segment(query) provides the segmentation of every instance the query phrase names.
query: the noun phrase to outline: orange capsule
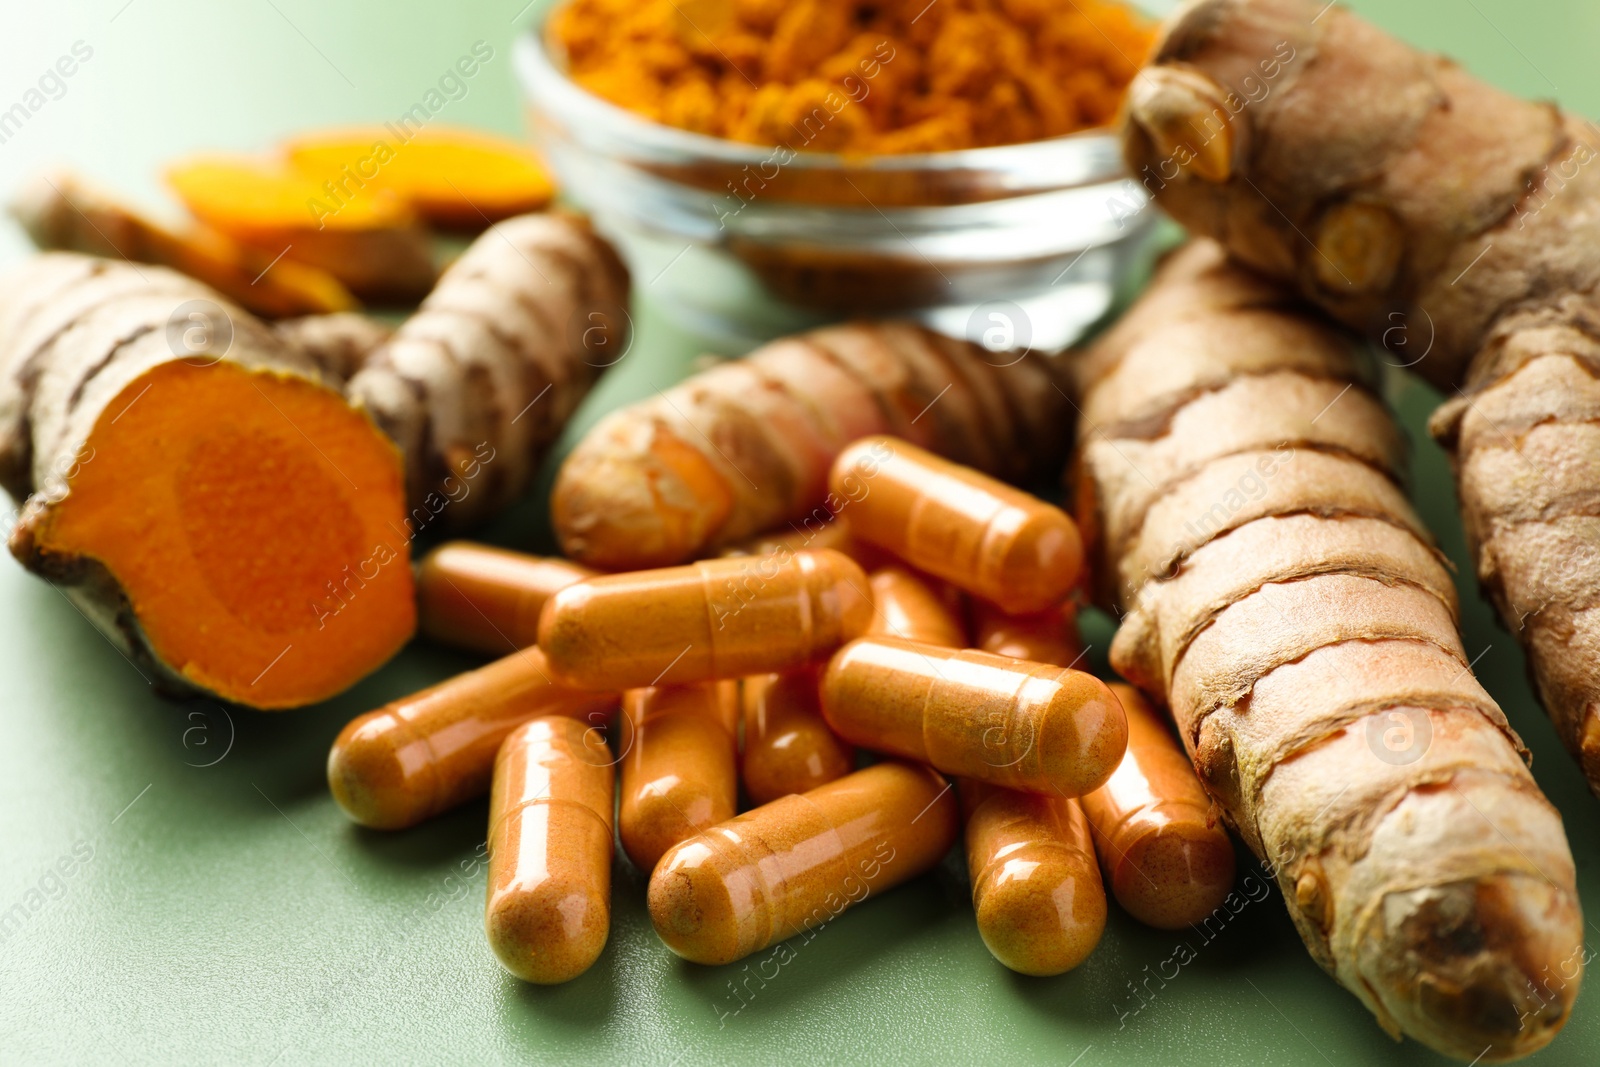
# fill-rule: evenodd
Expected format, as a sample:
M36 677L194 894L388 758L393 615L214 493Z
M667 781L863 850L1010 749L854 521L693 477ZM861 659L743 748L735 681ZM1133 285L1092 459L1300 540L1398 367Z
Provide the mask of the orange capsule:
M753 804L761 805L793 793L805 792L850 773L854 765L854 750L834 735L821 715L818 673L813 667L787 673L755 676L743 680L744 736L742 772L745 788Z
M1061 796L1077 796L1103 785L1122 756L1127 737L1126 719L1116 697L1097 679L1083 672L968 650L955 650L891 638L862 638L841 649L829 665L822 684L823 713L833 731L849 742L885 753L925 762L948 774L976 778L1001 786Z
M594 571L563 559L534 556L464 541L452 541L433 549L417 565L418 620L421 633L446 645L500 656L535 643L540 610L551 595L565 586L594 575Z
M501 747L494 768L488 841L489 861L485 926L490 946L508 971L532 983L551 984L572 980L589 968L603 951L609 932L613 794L613 761L603 739L580 722L562 717L539 717L514 730Z
M617 702L617 695L574 690L551 681L542 653L531 647L355 718L338 735L329 753L327 771L330 788L337 802L356 823L381 830L409 827L488 791L497 750L507 735L520 724L536 716L556 714L599 722Z
M1059 974L1078 966L1097 946L1106 924L1107 902L1087 820L1077 800L1014 791L963 778L958 784L966 820L965 842L977 922L982 939L996 959L1013 971L1037 977Z
M893 637L948 647L963 647L967 642L961 623L946 601L924 581L905 567L890 565L874 571L869 578L874 598L874 618L867 631L869 635Z
M1128 715L1128 745L1120 765L1103 787L1081 798L1094 835L1094 842L1118 903L1137 920L1160 929L1181 929L1201 920L1221 905L1232 888L1236 863L1232 843L1190 762L1167 729L1158 712L1132 686L1111 685Z
M738 682L726 682L638 689L623 694L623 714L632 726L631 742L621 756L621 797L618 821L622 846L639 870L650 872L667 848L703 829L733 817L737 810L737 752Z
M955 841L958 806L945 779L927 768L886 761L799 795L790 795L736 817L674 846L658 864L648 886L648 909L656 931L671 950L685 959L702 964L726 964L800 933L821 927L853 904L888 889L937 865Z
M984 601L974 600L972 606L974 647L994 654L1062 666L1076 666L1083 656L1084 648L1077 624L1075 610L1070 605L1030 615L1011 615Z
M591 689L680 684L789 670L821 660L841 644L864 631L872 616L871 596L866 576L852 560L836 552L826 550L760 557L730 557L667 568L603 576L576 583L556 593L546 605L540 621L538 641L556 677L572 685Z
M1020 490L889 436L857 440L836 457L829 484L836 497L846 500L852 535L884 548L914 566L1017 614L1041 611L1061 604L1072 591L1082 565L1082 546L1077 527L1064 512Z

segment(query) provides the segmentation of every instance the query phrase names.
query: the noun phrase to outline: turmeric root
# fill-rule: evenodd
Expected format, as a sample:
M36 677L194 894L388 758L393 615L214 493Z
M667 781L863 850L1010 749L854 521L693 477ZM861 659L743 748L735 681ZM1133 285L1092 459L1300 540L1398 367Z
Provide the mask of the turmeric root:
M205 693L258 708L287 708L331 697L380 665L409 638L415 622L399 454L375 425L320 378L310 358L215 292L168 269L51 252L34 259L0 284L0 484L25 505L9 543L23 565L55 583L111 641L164 689Z
M1205 241L1172 257L1145 298L1080 361L1084 414L1077 465L1080 519L1102 566L1105 601L1127 613L1110 650L1113 667L1169 705L1198 773L1234 828L1275 873L1292 916L1314 958L1370 1009L1385 1028L1466 1060L1497 1061L1546 1045L1568 1018L1579 982L1551 990L1547 975L1581 972L1583 926L1571 857L1559 815L1533 783L1520 741L1473 675L1456 628L1457 603L1447 568L1397 486L1402 443L1391 418L1363 381L1355 339L1295 309L1271 284L1227 263L1220 247Z
M847 508L849 500L829 498L826 482L831 463L847 443L868 435L888 433L982 471L1016 481L1060 465L1066 447L1068 403L1050 359L1034 354L1001 362L982 349L911 325L860 323L826 328L773 342L743 359L719 365L649 399L606 416L576 447L561 468L551 501L552 518L566 554L603 570L666 566L809 515L819 520Z
M190 212L207 225L270 257L280 257L332 274L362 299L387 303L413 303L430 291L436 276L430 240L409 205L392 194L379 191L345 200L332 210L323 183L268 161L231 157L195 157L168 168L168 183Z
M41 175L23 187L8 209L40 250L78 252L170 267L205 283L248 310L267 317L322 314L352 310L358 302L335 276L287 258L274 263L269 255L244 247L216 230L201 226L180 234L164 228L71 173L59 172Z
M1600 523L1594 459L1600 415L1600 345L1593 325L1600 310L1600 166L1600 136L1591 124L1544 103L1522 102L1479 81L1447 60L1421 53L1323 0L1208 0L1188 5L1168 28L1155 62L1134 82L1126 147L1133 169L1180 222L1222 240L1245 263L1293 285L1343 321L1388 344L1395 356L1451 395L1429 426L1453 457L1464 520L1480 581L1507 626L1524 645L1538 690L1563 741L1600 795Z
M477 240L442 276L437 287L389 342L370 355L348 386L347 396L366 409L403 449L414 525L418 526L445 512L446 525L459 528L494 512L525 491L545 451L600 373L625 348L627 272L611 248L582 221L566 215L529 215L501 222Z
M370 190L388 192L404 201L429 222L448 229L480 230L497 221L545 208L554 196L554 187L535 154L527 146L512 140L460 128L423 128L401 142L389 129L379 127L308 134L288 142L285 150L291 166L318 182L328 181L332 186L355 185L359 196ZM327 210L334 211L339 202L327 194L320 199Z
M342 312L286 319L274 324L273 329L284 341L301 349L323 372L326 377L342 385L355 375L373 353L389 340L394 331L390 326L372 317L356 312Z

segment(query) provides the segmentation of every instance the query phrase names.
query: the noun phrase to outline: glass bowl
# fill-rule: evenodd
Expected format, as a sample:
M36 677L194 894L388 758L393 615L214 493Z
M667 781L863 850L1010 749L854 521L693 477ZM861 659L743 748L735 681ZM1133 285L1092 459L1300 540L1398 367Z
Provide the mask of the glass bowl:
M590 94L567 78L546 39L545 24L560 0L542 0L532 29L516 42L514 60L533 137L570 200L591 214L598 229L618 244L633 273L636 291L714 347L736 354L779 335L847 317L892 315L909 318L993 348L1061 349L1110 308L1123 281L1136 272L1156 221L1143 186L1125 176L1117 136L1103 129L1027 144L923 154L858 157L763 147L706 136L652 122Z

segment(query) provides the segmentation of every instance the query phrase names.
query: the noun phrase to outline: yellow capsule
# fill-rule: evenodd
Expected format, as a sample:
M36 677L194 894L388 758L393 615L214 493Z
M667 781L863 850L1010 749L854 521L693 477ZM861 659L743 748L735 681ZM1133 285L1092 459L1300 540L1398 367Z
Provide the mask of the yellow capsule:
M535 716L557 714L599 723L617 701L617 694L583 691L553 682L541 652L531 647L401 699L352 720L341 732L330 749L327 766L329 786L337 802L355 822L377 829L399 829L413 825L488 791L496 752L509 732Z
M1038 612L1060 605L1072 591L1082 565L1082 545L1078 530L1066 513L1022 491L892 437L868 437L851 444L837 457L829 478L835 497L849 501L847 513L853 535L890 551L913 566L1014 613Z
M926 763L943 772L1022 790L1071 797L1096 789L1112 774L1128 740L1126 720L1119 702L1105 685L1087 673L970 650L955 650L891 638L862 638L841 649L829 665L822 686L823 713L835 733L856 745Z
M484 924L490 946L507 970L526 981L544 984L563 983L585 972L603 951L609 932L613 793L613 759L600 735L574 719L541 716L515 730L501 747L495 764L490 812L488 889Z
M1137 920L1160 929L1182 929L1203 919L1221 905L1233 887L1235 859L1232 843L1191 763L1167 729L1159 713L1132 687L1115 683L1111 687L1127 712L1128 748L1118 768L1103 787L1083 797L1083 807L1093 829L1095 844L1119 904Z
M544 606L538 640L557 678L577 687L631 689L663 684L681 684L784 671L820 661L841 644L864 631L872 616L871 596L866 576L854 562L837 552L826 550L760 557L734 557L701 561L690 565L597 577L563 588Z
M921 578L905 567L891 565L873 571L869 578L874 598L874 619L867 631L869 635L894 637L948 647L963 647L967 642L963 627L948 603Z
M957 804L945 779L927 768L889 762L861 770L802 795L790 795L739 816L676 845L660 860L648 888L648 908L654 928L672 952L701 964L725 964L830 921L849 906L937 866L956 838Z
M744 736L742 772L745 788L753 805L761 805L793 793L803 793L850 773L854 765L854 750L834 735L821 715L818 673L813 667L787 673L755 676L743 680Z
M1107 912L1106 898L1086 818L1077 800L1018 792L963 778L958 784L966 817L965 841L977 923L982 939L996 959L1013 971L1038 977L1059 974L1076 967L1094 950L1103 933Z
M733 817L737 810L737 750L738 682L721 682L631 690L623 695L623 712L632 727L631 743L621 757L621 797L618 821L622 847L640 871L650 872L663 853L674 844L710 826Z
M539 614L545 602L559 589L597 573L565 559L540 557L463 541L444 543L427 554L417 565L418 622L421 633L443 644L499 656L536 643Z
M1084 648L1077 624L1075 611L1070 605L1030 615L1009 615L988 602L973 601L973 647L994 654L1062 666L1076 666L1083 657Z
M771 531L724 550L722 556L755 556L827 549L838 551L852 558L866 571L891 563L891 558L882 550L850 535L848 523L843 517L821 518L809 516L791 529ZM827 516L826 509L818 508L822 516Z

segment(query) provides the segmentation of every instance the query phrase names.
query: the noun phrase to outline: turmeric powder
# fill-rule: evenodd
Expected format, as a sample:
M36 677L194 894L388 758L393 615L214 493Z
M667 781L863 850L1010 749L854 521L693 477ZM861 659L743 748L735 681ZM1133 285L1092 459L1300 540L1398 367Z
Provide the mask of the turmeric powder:
M1026 142L1069 134L1110 123L1127 86L1151 47L1154 31L1142 16L1115 0L1084 0L1064 5L1042 0L896 0L874 3L821 0L572 0L551 19L552 46L580 87L648 119L715 137L800 150L871 154L927 152Z

